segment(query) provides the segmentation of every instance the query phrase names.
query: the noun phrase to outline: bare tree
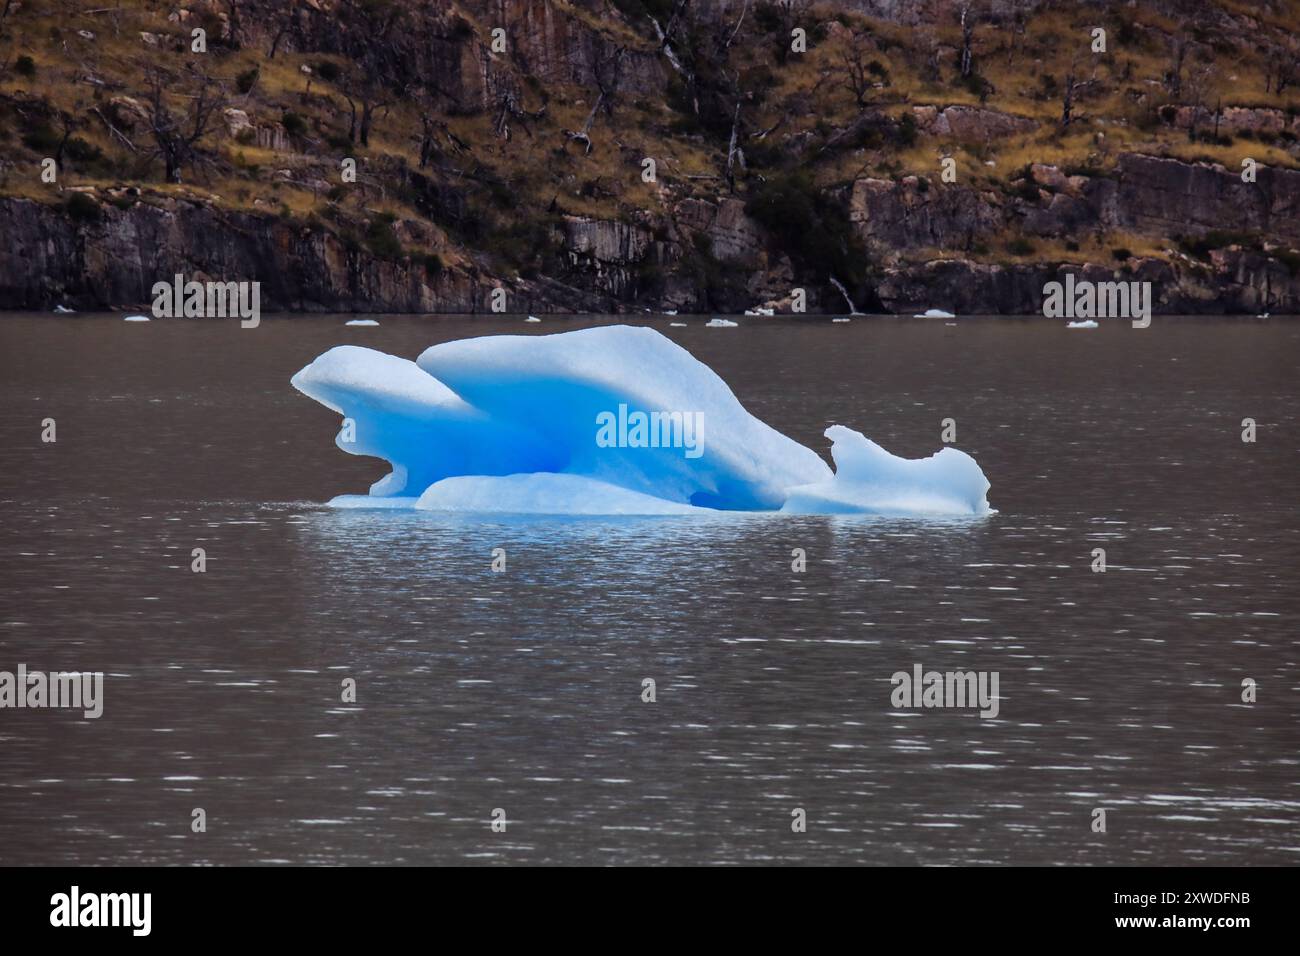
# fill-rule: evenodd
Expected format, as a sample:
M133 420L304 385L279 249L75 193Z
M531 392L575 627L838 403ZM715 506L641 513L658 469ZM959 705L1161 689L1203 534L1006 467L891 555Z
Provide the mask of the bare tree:
M1176 98L1181 96L1182 91L1184 63L1193 45L1193 41L1181 35L1175 38L1172 46L1170 68L1166 73L1165 82L1169 93Z
M523 109L515 89L507 88L500 93L498 101L498 109L494 124L494 131L499 138L507 141L511 139L511 121L516 121L528 136L533 136L529 123L544 116L547 110L548 103L544 101L540 109L531 112Z
M377 114L386 113L392 102L387 93L372 84L365 76L353 73L347 77L343 95L350 108L349 141L355 144L359 141L362 146L368 146L373 124Z
M868 93L874 88L877 76L883 76L883 69L880 63L870 57L875 47L868 33L854 32L841 52L839 71L842 84L854 96L856 104L859 108L865 107Z
M1269 51L1265 60L1265 92L1272 92L1279 97L1295 82L1297 74L1300 70L1300 48L1293 39L1289 38L1284 44L1274 45Z
M62 129L62 136L53 157L57 168L62 171L64 167L64 156L67 144L75 131L81 127L82 123L75 113L69 113L59 112L59 118ZM78 108L82 105L78 102Z
M1072 61L1064 81L1062 92L1062 113L1060 123L1061 128L1068 127L1074 118L1073 113L1075 95L1080 85L1076 77L1076 63Z
M609 54L598 58L593 66L593 77L599 93L581 130L576 131L564 130L566 138L585 145L584 155L589 154L593 147L590 134L597 116L602 109L612 118L614 105L621 81L623 60L626 54L626 48L620 45Z
M164 164L166 181L180 184L185 167L210 163L210 159L201 148L201 142L210 130L212 120L224 101L222 87L204 73L195 72L192 92L180 94L190 102L183 115L174 114L167 103L167 93L174 87L175 79L154 66L146 70L150 91L147 110L148 121L155 146L149 153L150 158L160 158Z
M1192 109L1188 126L1188 139L1195 141L1200 124L1208 111L1208 103L1214 94L1217 76L1213 63L1209 62L1195 65L1190 69L1184 87L1185 97Z
M1018 9L1007 21L1007 56L1006 65L1011 67L1018 45L1022 47L1027 30L1027 23L1025 13Z
M939 83L941 79L941 72L938 39L932 30L924 26L918 26L915 34L918 38L918 48L925 53L925 60L920 71L921 79L928 83Z
M282 11L276 21L276 28L267 59L273 60L282 42L294 24L296 16L296 0L287 0Z
M973 62L972 43L975 18L971 13L969 4L964 4L960 10L960 23L962 31L962 45L960 55L960 75L963 79L969 77L973 70Z
M735 174L737 165L743 170L745 165L744 153L738 145L738 135L740 124L740 114L741 102L738 96L735 107L726 163L726 178L730 192L735 193Z
M731 46L740 30L750 6L750 0L745 0L740 14L732 30L725 41L722 45L722 50L725 51Z
M5 0L2 8L0 8L0 36L2 36L4 23L9 14L14 0Z

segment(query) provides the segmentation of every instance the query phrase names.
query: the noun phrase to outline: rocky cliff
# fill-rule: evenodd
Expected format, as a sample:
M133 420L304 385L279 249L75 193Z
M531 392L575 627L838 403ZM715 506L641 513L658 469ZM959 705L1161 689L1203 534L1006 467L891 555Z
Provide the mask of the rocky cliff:
M967 5L940 1L806 3L801 0L505 0L501 3L197 0L177 6L130 2L71 15L52 3L11 3L0 30L0 233L0 308L146 306L153 283L174 276L261 281L264 309L483 312L500 287L511 311L740 310L760 304L787 309L798 287L816 312L855 307L907 311L936 305L965 312L1037 313L1044 283L1065 274L1152 280L1159 312L1300 311L1300 168L1297 42L1285 26L1297 3L1267 3L1253 19L1230 5L1192 4L1217 32L1171 27L1168 15L1190 6L1175 0L1152 12L1103 4L988 3ZM1090 48L1096 23L1109 30L1105 55Z

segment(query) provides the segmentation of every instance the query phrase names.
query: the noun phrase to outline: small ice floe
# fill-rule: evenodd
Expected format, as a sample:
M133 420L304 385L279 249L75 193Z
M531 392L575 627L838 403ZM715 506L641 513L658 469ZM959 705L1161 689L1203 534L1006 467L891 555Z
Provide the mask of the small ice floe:
M525 322L530 323L540 323L541 319L535 316L530 315L526 317Z
M744 314L748 316L774 316L774 309L770 308L757 307L753 309L746 310Z
M350 326L378 326L379 322L373 319L354 319L346 321L345 325Z
M75 310L66 307L61 304L57 304L53 310L54 313L63 314L69 314L75 312Z
M1266 311L1265 312L1257 314L1256 318L1266 319L1270 317L1270 313ZM55 310L58 311L58 309Z
M833 323L848 323L852 320L848 317L834 317L832 320Z
M678 311L674 309L672 310L665 310L663 314L667 316L676 316L678 313Z
M1090 320L1072 321L1067 323L1067 328L1076 329L1094 329L1099 327L1099 324L1094 320Z
M672 322L669 327L687 327L687 323L681 322Z
M720 317L713 317L706 325L706 327L717 328L737 327L739 323Z
M151 317L144 315L134 314L136 315L129 315L124 317L124 321L131 322L146 322L151 320Z
M922 313L914 315L914 318L943 318L945 319L956 318L955 314L944 310L931 308Z
M945 322L945 326L948 327L955 327L959 324L955 322Z

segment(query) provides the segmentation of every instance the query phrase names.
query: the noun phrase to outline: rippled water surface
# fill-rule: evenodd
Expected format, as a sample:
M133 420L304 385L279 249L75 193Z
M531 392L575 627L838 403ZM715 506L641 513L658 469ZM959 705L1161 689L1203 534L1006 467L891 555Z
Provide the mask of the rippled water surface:
M0 670L104 670L104 717L90 721L68 711L0 709L0 863L791 863L946 864L1295 863L1300 855L1300 747L1297 607L1300 324L1197 319L1074 332L1044 320L743 320L737 329L659 328L717 370L754 414L825 454L825 427L842 422L909 457L934 452L946 417L989 476L994 517L953 523L764 515L645 519L451 518L428 514L330 511L321 502L365 487L387 469L334 448L338 417L289 388L290 374L335 343L367 344L411 358L433 342L502 331L542 335L592 322L382 317L379 328L344 327L342 317L269 319L251 331L235 323L0 316ZM929 669L998 671L1001 712L892 709L890 675L918 663ZM792 548L807 550L807 573L791 572ZM56 419L57 443L41 443L42 419ZM491 573L492 549L506 548L507 572ZM190 572L194 547L206 549L207 573ZM1258 422L1258 442L1240 440L1245 417ZM341 702L343 679L356 679L357 703ZM791 832L793 809L807 811L807 833ZM1106 808L1107 833L1091 831L1094 808ZM1108 572L1091 572L1096 547L1107 550ZM1242 679L1257 682L1257 702L1242 703ZM642 702L643 679L655 679L658 700ZM494 808L505 810L506 833L489 828ZM208 830L190 830L201 806Z

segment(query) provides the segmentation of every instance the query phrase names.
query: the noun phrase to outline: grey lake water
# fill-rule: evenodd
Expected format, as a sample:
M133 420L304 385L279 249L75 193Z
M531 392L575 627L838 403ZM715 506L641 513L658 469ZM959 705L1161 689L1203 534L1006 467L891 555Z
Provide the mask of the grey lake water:
M1300 322L1157 318L1146 331L1115 322L1087 332L1048 320L744 319L732 329L655 325L719 373L753 414L826 455L825 427L841 422L908 457L937 451L944 417L989 477L994 516L965 521L722 515L715 518L479 518L327 509L329 497L364 490L388 469L334 447L339 417L290 388L289 376L331 345L353 342L412 358L432 343L487 333L541 334L619 320L380 317L379 327L345 327L343 317L268 318L249 331L232 321L121 322L120 317L0 315L0 669L104 671L103 717L62 710L0 709L0 864L614 864L1287 864L1300 862L1300 632L1297 628ZM890 675L914 667L998 672L1000 713L892 708ZM192 548L206 550L207 572L191 572ZM492 549L506 548L507 571L491 572ZM806 549L807 571L792 572L792 549ZM55 419L57 442L41 442L43 419ZM1257 422L1257 441L1242 442L1242 419ZM1091 570L1097 547L1106 549L1106 573ZM656 701L642 702L644 679L656 681ZM356 681L356 703L341 700L347 678Z

